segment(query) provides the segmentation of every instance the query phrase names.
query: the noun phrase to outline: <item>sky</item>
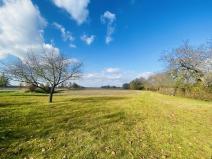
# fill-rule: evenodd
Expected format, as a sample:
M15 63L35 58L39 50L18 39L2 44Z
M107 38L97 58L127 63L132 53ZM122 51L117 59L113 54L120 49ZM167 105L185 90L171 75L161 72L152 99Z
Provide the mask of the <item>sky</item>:
M170 50L181 45L183 41L189 40L191 44L197 45L211 41L212 35L212 0L0 0L0 60L9 60L15 57L23 58L28 49L35 49L38 53L42 46L47 49L53 49L67 56L83 62L83 74L82 79L75 81L82 85L91 87L105 85L113 85L120 86L124 83L141 76L146 78L156 72L164 71L164 66L159 60L165 50Z

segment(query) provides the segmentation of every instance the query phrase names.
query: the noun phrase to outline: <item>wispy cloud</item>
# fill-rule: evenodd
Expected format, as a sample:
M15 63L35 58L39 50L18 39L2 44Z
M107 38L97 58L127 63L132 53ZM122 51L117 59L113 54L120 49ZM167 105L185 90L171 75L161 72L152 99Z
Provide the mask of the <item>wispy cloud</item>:
M75 39L75 38L70 31L69 31L62 25L56 22L55 23L54 21L53 26L61 32L61 36L63 40L63 41L67 42L68 40L69 44L70 42L69 47L74 48L76 48L76 45L74 44L73 43Z
M72 35L70 31L66 30L65 27L60 24L56 22L53 23L53 24L55 28L59 30L61 33L61 35L64 41L71 41L71 42L75 40L75 39Z
M89 12L87 8L90 1L91 0L52 0L54 4L58 7L63 9L67 11L71 17L73 19L79 24L81 24L86 21L87 18L89 14Z
M69 46L71 48L76 48L78 47L74 44L70 43Z
M139 77L144 77L142 78L147 79L155 73L152 72L144 72L140 74L139 73Z
M95 36L93 35L88 36L88 35L85 34L81 36L81 40L85 42L87 45L91 45L94 41L95 40Z
M110 12L111 11L106 11L101 17L101 21L103 24L107 24L107 31L105 40L106 44L110 44L108 43L112 42L113 39L112 36L115 30L115 24L114 24L116 20L116 16L115 14Z
M118 68L114 68L110 67L111 68L107 68L104 70L106 73L117 74L118 74L122 71Z
M123 76L121 70L119 68L115 68L109 67L110 68L106 68L99 72L95 72L85 73L82 79L78 81L83 85L88 86L95 86L110 85L121 85Z

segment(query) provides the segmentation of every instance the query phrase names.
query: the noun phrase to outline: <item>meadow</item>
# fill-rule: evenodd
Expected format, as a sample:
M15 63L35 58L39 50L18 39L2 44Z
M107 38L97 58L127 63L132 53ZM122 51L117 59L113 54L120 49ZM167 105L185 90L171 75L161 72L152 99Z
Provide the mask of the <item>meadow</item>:
M49 104L47 95L43 94L29 93L25 93L21 91L0 91L0 159L7 159L20 158L25 159L70 159L132 159L163 159L167 158L182 159L210 159L212 156L212 102L203 101L185 98L162 95L154 92L140 91L108 90L82 90L80 91L66 91L55 94L53 103Z

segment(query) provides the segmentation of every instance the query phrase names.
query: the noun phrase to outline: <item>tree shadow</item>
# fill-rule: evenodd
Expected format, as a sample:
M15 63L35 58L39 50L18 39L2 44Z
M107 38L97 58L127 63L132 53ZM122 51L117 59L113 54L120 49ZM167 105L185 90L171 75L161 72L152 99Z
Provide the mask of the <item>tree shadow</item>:
M1 101L0 106L0 107L4 107L11 106L13 104L11 103L2 103Z
M31 94L29 93L30 94L25 93L23 94L12 94L7 96L23 96L21 97L29 96L39 96L37 97L42 96L48 96L50 94L42 93Z
M107 96L101 96L97 97L75 97L69 100L69 101L74 102L82 102L84 103L87 102L85 103L90 102L97 102L108 101L119 100L123 100L128 98L130 97L121 97Z
M34 103L36 102L17 102L19 103L15 102L17 103L4 102L0 102L0 108L5 107L19 107L25 105L30 105Z
M63 101L56 103L50 107L46 108L42 110L32 110L32 112L24 115L20 114L12 115L11 118L7 118L4 120L0 119L1 124L0 125L0 149L3 148L7 151L8 155L14 155L12 151L6 149L11 145L17 144L20 142L36 139L45 139L50 138L53 134L63 132L67 132L74 131L79 129L87 132L95 134L99 131L99 127L106 128L119 123L123 123L128 118L124 111L118 110L112 110L104 105L105 103L102 101L112 101L123 100L128 97L106 97L102 96L100 97L76 97L69 100L65 102ZM10 106L12 103L2 103L0 106ZM26 102L21 105L28 104L33 104L30 102ZM14 154L15 155L23 153L19 151Z

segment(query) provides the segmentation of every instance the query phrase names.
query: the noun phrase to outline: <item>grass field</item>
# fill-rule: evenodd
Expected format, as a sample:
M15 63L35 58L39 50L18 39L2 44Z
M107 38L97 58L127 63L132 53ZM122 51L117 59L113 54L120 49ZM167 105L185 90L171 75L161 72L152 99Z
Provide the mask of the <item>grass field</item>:
M77 159L108 159L112 158L129 159L154 159L159 158L163 159L167 158L198 159L204 158L211 159L212 155L212 102L208 102L178 97L172 97L150 92L101 90L86 90L82 91L76 91L64 92L56 94L54 98L54 103L48 104L48 100L46 95L17 92L8 92L0 91L0 159L7 159L13 158L40 159L46 158L55 159L66 159L70 158Z

